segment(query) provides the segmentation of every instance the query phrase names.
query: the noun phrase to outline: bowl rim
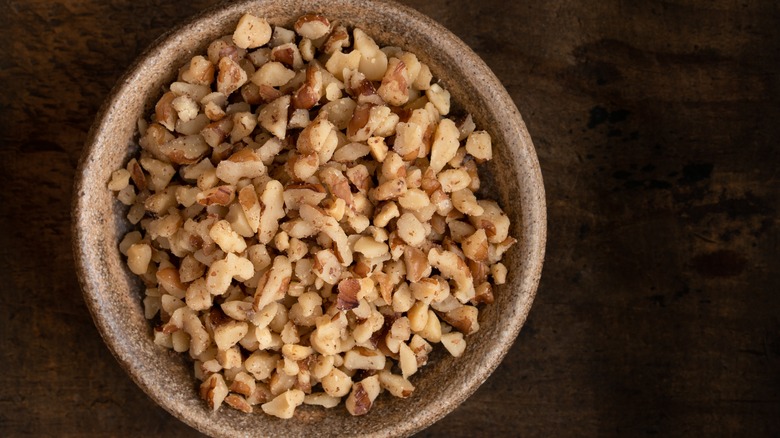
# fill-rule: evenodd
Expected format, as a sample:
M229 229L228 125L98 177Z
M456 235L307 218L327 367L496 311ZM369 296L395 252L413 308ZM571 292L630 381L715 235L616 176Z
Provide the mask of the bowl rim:
M234 2L224 1L203 10L163 33L138 55L117 81L103 102L87 135L74 180L71 208L71 229L73 257L82 294L93 321L104 342L122 368L138 386L159 406L184 423L206 434L220 436L220 431L209 428L208 422L198 421L197 415L183 409L176 409L165 402L160 390L139 377L136 363L117 344L119 329L107 314L100 308L97 296L97 276L89 270L90 260L80 249L84 243L90 242L90 234L82 211L89 207L83 203L87 171L91 163L89 159L101 145L106 130L121 109L116 104L131 91L133 78L143 74L143 69L155 56L199 21L213 19L212 15L230 15L230 11L246 9L253 5L270 4L273 0L241 0ZM496 369L508 352L525 322L537 292L544 260L547 229L547 217L544 185L537 155L526 126L510 95L492 71L472 49L448 29L423 13L394 1L372 0L336 0L337 3L380 5L391 8L410 19L428 27L456 49L469 55L470 68L480 75L495 94L490 99L499 102L514 119L512 124L526 149L525 164L530 172L530 180L535 183L530 189L535 202L530 202L531 209L523 209L523 222L528 221L534 232L528 235L532 256L524 261L528 270L523 282L528 292L525 306L520 308L516 319L510 320L506 329L508 342L500 345L488 358L487 366L480 368L466 385L459 385L455 395L441 401L434 412L419 422L410 422L391 432L395 434L410 435L427 427L450 413L476 390Z

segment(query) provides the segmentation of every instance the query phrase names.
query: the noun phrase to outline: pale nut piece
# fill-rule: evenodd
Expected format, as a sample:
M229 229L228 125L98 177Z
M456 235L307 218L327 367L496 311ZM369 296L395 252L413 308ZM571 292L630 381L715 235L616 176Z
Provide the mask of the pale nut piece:
M419 156L420 150L423 146L423 136L424 132L422 126L411 121L407 123L402 122L397 124L396 129L396 136L393 148L394 152L401 156L405 161L411 161Z
M305 359L315 352L311 347L302 345L292 344L287 344L282 347L282 353L284 357L294 361L299 361Z
M246 248L246 243L243 237L241 236L233 230L229 222L225 220L220 220L213 225L209 231L209 235L225 253L242 253Z
M225 399L224 402L231 407L235 409L243 412L248 414L253 412L253 409L251 405L244 396L239 395L234 393L230 393Z
M186 82L179 81L171 83L170 90L177 96L181 96L185 95L200 103L204 98L212 92L210 87L207 85L194 84Z
M518 241L512 237L508 237L508 238L501 242L494 244L490 244L488 248L488 263L495 263L499 262L502 258L505 252L511 248Z
M261 87L280 87L288 82L295 77L295 72L289 69L283 64L277 61L272 61L264 64L258 68L252 76L252 83Z
M279 355L266 351L254 351L244 362L244 367L255 379L260 381L267 380L271 375L274 370L279 359Z
M368 342L373 334L382 328L384 323L384 318L382 314L377 311L371 311L369 306L369 316L365 321L355 326L352 332L352 335L356 344L363 344ZM383 358L385 353L380 353ZM361 300L361 303L367 301ZM360 309L354 309L355 312ZM345 362L346 364L346 357Z
M185 294L185 298L187 306L196 311L206 310L212 306L212 296L207 286L206 278L199 278L190 283Z
M492 286L489 282L485 281L477 286L476 289L475 296L473 300L474 303L480 303L491 304L494 302L495 298L492 291Z
M283 298L287 290L291 280L292 274L292 266L289 260L286 256L280 255L274 258L273 265L268 273L268 277L264 284L259 284L254 296L253 307L255 311L263 309L268 305ZM278 307L275 319L280 316Z
M371 155L377 162L382 163L387 155L388 151L388 147L385 143L385 137L368 137L367 143Z
M145 243L138 243L130 246L127 251L128 262L128 266L133 273L137 275L142 275L147 272L152 256L152 250L151 246Z
M428 254L428 260L432 267L438 269L442 276L454 280L456 284L456 289L451 293L462 303L466 303L474 297L475 293L475 288L472 275L466 264L462 258L452 251L442 250L433 247Z
M135 190L132 186L128 184L116 194L116 199L123 204L131 206L136 204L135 203L136 198L135 194Z
M311 374L316 380L320 380L330 373L334 366L335 356L318 355L313 365L310 366Z
M271 27L265 19L254 16L250 14L244 14L239 21L232 36L233 43L238 47L244 49L250 49L259 47L265 45L270 41L272 33Z
M498 285L505 284L507 279L507 269L505 265L501 263L496 263L490 267L490 272L493 279L494 284Z
M403 248L403 257L406 270L406 279L412 283L412 287L414 287L414 283L418 282L431 274L431 266L428 261L427 256L424 252L410 245Z
M453 192L451 196L453 205L457 210L464 214L474 217L483 215L484 211L483 207L480 205L472 191L468 189L462 189L455 192Z
M228 96L246 83L248 78L245 70L235 61L228 57L224 57L220 59L218 66L217 85L217 91Z
M400 212L397 205L391 201L384 204L375 215L373 220L373 224L378 227L386 227L390 220L400 216Z
M344 71L357 70L359 67L361 56L360 52L356 51L351 51L348 55L340 51L334 51L328 60L325 64L326 70L339 80L343 82L345 80Z
M418 367L424 366L428 360L428 355L432 352L433 348L426 340L419 335L415 334L409 343L409 348L413 351L417 361Z
M431 150L430 166L436 174L442 170L447 163L455 156L458 150L459 144L458 138L459 134L458 129L453 121L445 118L440 121L436 129Z
M397 57L406 65L410 85L414 81L419 73L421 68L421 64L415 54L411 52L406 51L401 54Z
M488 257L488 243L487 236L484 229L478 229L471 235L465 238L461 243L461 248L465 256L472 260L484 262Z
M220 306L221 310L229 317L235 320L240 321L245 321L248 319L248 315L252 310L252 303L250 302L238 300L223 302Z
M429 305L421 301L416 301L406 314L409 320L411 330L416 333L422 331L427 324L429 315Z
M415 389L411 382L402 376L393 374L391 372L382 370L378 374L380 385L394 396L401 398L407 398L411 396Z
M314 273L323 281L328 284L334 285L337 284L342 271L342 267L336 255L331 250L321 250L315 255L314 262Z
M206 278L206 287L211 295L223 295L227 292L233 278L243 281L250 279L254 274L254 267L251 261L242 257L238 256L233 253L228 253L224 259L214 261L209 268Z
M438 282L436 279L428 278L423 278L410 284L410 288L415 299L424 303L431 304L434 299L441 289Z
M326 54L331 54L345 47L349 46L349 34L346 28L342 25L337 25L325 41L322 47L322 51Z
M323 390L329 395L333 397L342 397L348 394L352 387L352 381L350 376L337 368L333 368L326 376L321 379Z
M314 405L323 407L327 409L337 407L341 400L339 397L332 397L326 393L320 392L318 393L307 394L304 399L304 404L310 405Z
M217 373L216 373L209 376L200 386L200 397L207 402L209 406L213 411L217 411L228 394L228 388L222 375Z
M426 340L432 343L436 343L440 342L441 338L442 332L441 324L436 314L433 310L429 309L428 312L429 314L426 323L425 327L417 333Z
M441 335L441 342L450 354L454 357L460 357L464 353L466 346L466 342L463 337L463 333L455 331L457 332L452 332Z
M298 301L291 306L288 316L296 325L304 327L310 327L315 325L316 319L322 315L322 297L316 292L311 291L307 292L303 292L298 298Z
M406 65L399 58L389 58L387 69L382 79L381 85L377 90L377 94L386 102L392 105L399 106L403 105L408 101L409 97L408 89L409 85L409 79Z
M155 107L155 121L166 128L170 131L174 131L178 117L176 109L172 105L173 100L177 97L173 92L167 92L160 98Z
M351 266L353 259L353 255L345 231L333 217L328 216L321 211L314 207L305 204L300 207L300 215L303 220L312 224L314 228L322 232L326 235L335 243L334 250L335 254L340 261L342 266Z
M260 221L262 210L255 188L251 185L248 185L240 190L238 196L238 201L248 225L253 233L257 233Z
M150 178L144 178L146 182L147 188L153 191L157 191L164 190L169 183L176 172L172 165L152 158L145 158L145 157L138 160L141 167L149 173ZM131 172L131 175L135 175L135 172Z
M209 146L203 137L197 133L203 130L198 128L193 134L181 136L160 146L160 152L166 156L172 163L179 164L194 164L201 160L205 154L210 150Z
M208 124L200 132L200 134L206 143L214 149L224 142L233 129L233 122L231 117L223 117L218 120Z
M399 365L401 369L403 377L408 379L411 375L416 373L418 369L418 361L416 356L412 349L405 343L401 343L399 346Z
M492 144L490 134L485 131L475 131L468 135L465 147L466 151L479 161L486 161L492 159Z
M460 168L458 169L449 169L439 172L437 176L437 179L440 184L441 188L444 193L449 193L468 188L471 182L471 177L465 169Z
M319 117L300 132L296 144L296 150L302 154L309 154L313 152L324 153L324 150L333 147L334 152L337 145L327 145L331 141L329 137L335 129L334 125L326 118ZM332 151L328 158L332 155Z
M214 330L214 341L219 351L224 351L232 347L246 335L249 327L246 322L231 321L218 326Z
M251 135L257 124L257 119L255 115L247 111L242 111L240 112L233 113L233 128L230 134L230 142L235 143Z
M420 63L420 70L412 84L415 89L423 91L429 89L431 85L430 83L432 79L432 74L428 65L424 63Z
M119 247L120 252L127 257L127 252L130 247L135 244L140 242L142 239L142 234L138 231L132 231L127 233L120 242Z
M412 213L405 213L399 217L396 223L397 225L398 235L403 241L412 246L417 247L421 245L425 240L427 234L423 225Z
M347 129L357 105L357 103L352 99L348 97L338 98L329 102L322 106L320 112L326 112L328 116L328 120L337 128L335 129L343 130Z
M407 283L402 283L396 290L392 295L392 301L391 305L394 312L400 312L398 313L408 312L412 308L416 301L413 296L410 288Z
M229 184L234 185L238 184L239 180L246 178L251 179L259 177L265 174L266 168L258 154L252 148L244 148L233 154L225 160L220 161L216 168L216 176L221 180Z
M317 185L296 185L294 186L287 186L283 194L284 203L286 210L299 210L301 205L306 204L312 206L318 206L327 196L324 187ZM292 237L296 237L290 234L289 230L285 229Z
M477 202L483 211L479 214L470 215L469 220L476 228L480 228L485 230L490 243L498 244L506 240L508 237L510 222L509 218L498 205L495 201L481 200Z
M197 194L196 199L197 203L206 206L215 205L228 206L235 198L235 187L231 185L221 185L223 186L214 187Z
M276 99L270 103L262 107L258 115L258 123L264 128L279 139L284 140L286 136L288 117L288 109L290 105L291 97L287 94Z
M367 236L361 236L354 244L353 249L370 259L379 257L388 253L388 247L386 243L376 241L372 238Z
M371 350L361 347L356 347L344 353L344 367L351 370L380 370L385 368L385 355L381 351Z
M284 189L280 182L276 180L272 180L267 183L260 200L264 208L261 214L258 229L258 241L263 244L268 244L276 234L279 226L279 220L285 216L284 207Z
M473 334L479 330L478 315L478 310L476 307L468 305L464 305L441 315L442 319L456 329L465 335Z
M422 209L426 207L430 204L430 200L427 194L422 190L414 188L410 188L402 195L397 199L400 206L408 210L413 211Z
M381 391L381 388L377 374L364 379L360 382L355 383L352 388L352 391L345 402L345 406L347 410L351 415L356 416L364 415L368 413L372 406L374 401Z
M313 176L318 170L320 161L317 152L313 152L306 154L293 154L288 161L288 165L292 164L292 173L297 180L304 181Z
M183 318L183 330L190 335L190 343L189 348L190 354L196 357L202 355L211 344L211 338L209 333L205 329L201 321L193 311L187 311Z
M280 62L295 71L302 69L304 65L302 57L298 47L295 43L291 42L276 46L271 51L271 61Z
M275 26L271 40L268 45L272 48L285 44L291 43L295 41L296 36L294 31L281 26Z
M375 201L383 201L395 199L404 194L407 189L405 178L396 178L384 182L374 189L372 190L371 195Z
M171 105L176 111L178 116L178 120L182 122L187 122L193 119L198 115L199 107L196 101L186 95L182 95L177 97L171 101Z
M192 58L187 69L183 71L181 76L182 80L191 84L200 85L209 85L213 82L215 70L214 64L203 56L197 55Z
M267 414L283 419L289 419L293 417L295 409L303 403L306 394L302 391L297 389L290 389L277 396L271 401L261 405L261 409Z
M178 269L172 266L168 266L163 268L158 268L158 269L155 275L158 283L158 287L177 298L182 299L185 297L186 289L187 288L180 280Z
M217 360L225 371L231 370L240 367L242 362L242 358L239 344L236 344L224 350L218 350L216 356Z
M354 48L361 53L361 58L359 66L359 71L364 74L366 79L370 81L381 81L387 69L388 63L387 55L381 51L379 47L374 40L359 28L353 29L354 41Z
M303 37L312 40L316 40L326 35L330 29L330 23L326 17L318 14L305 14L298 18L294 25L294 28L297 33Z
M406 164L401 156L394 151L392 151L387 153L387 155L381 166L381 175L384 179L389 180L396 178L402 178L406 177Z
M308 110L315 106L321 99L323 90L323 73L321 68L315 64L311 64L306 69L306 81L293 93L292 104L295 109L304 109ZM305 123L308 124L308 116Z
M444 116L448 114L450 110L450 93L438 84L432 84L425 93L428 99L434 106L439 113Z
M370 152L370 148L367 144L353 142L336 149L332 157L333 161L341 163L346 163L355 161L369 154Z
M306 62L311 62L314 58L316 54L317 49L313 43L310 39L303 37L298 46L302 59Z

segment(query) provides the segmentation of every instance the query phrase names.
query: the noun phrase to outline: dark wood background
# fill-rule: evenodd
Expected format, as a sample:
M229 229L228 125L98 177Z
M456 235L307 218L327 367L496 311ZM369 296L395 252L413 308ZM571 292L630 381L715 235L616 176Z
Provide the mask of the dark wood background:
M546 183L549 209L548 255L538 295L528 321L508 357L481 389L457 410L421 434L425 436L778 436L780 432L780 293L778 245L780 102L780 8L775 0L758 1L482 0L477 1L404 0L449 28L481 55L509 90L524 117L536 145ZM0 5L0 325L0 436L190 436L196 433L158 407L131 382L103 344L82 301L74 271L69 236L69 214L72 180L85 137L98 107L125 68L160 33L213 2L207 1L1 0Z

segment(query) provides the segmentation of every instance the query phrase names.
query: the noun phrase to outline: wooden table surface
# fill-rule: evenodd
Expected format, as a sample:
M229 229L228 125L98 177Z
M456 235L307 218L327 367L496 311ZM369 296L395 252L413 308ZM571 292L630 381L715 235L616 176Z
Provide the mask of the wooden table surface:
M780 268L778 223L780 146L780 6L773 0L658 1L582 0L472 1L406 0L407 4L443 23L481 55L511 93L534 139L546 183L549 211L548 255L538 295L525 327L502 365L470 399L420 436L778 436L780 429ZM0 3L0 169L3 185L0 201L0 436L191 436L197 433L159 408L130 381L103 344L83 302L74 272L69 231L72 180L88 129L101 102L129 63L163 31L208 5L211 1L161 2L146 0L5 0Z

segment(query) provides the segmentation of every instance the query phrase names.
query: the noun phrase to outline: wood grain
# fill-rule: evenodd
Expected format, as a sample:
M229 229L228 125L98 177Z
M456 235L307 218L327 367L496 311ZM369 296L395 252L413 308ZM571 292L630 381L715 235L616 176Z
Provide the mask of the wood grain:
M545 177L549 208L548 256L538 297L527 324L505 361L472 398L420 436L641 436L652 435L777 436L780 432L780 292L778 245L780 98L780 7L773 1L734 2L533 0L509 3L496 0L469 2L405 0L407 4L443 23L481 55L510 91L535 141ZM191 436L196 433L155 405L126 377L102 342L83 303L73 269L69 235L69 213L72 178L90 123L105 96L132 59L162 32L213 2L6 0L0 3L0 166L4 187L0 194L0 365L0 436Z

